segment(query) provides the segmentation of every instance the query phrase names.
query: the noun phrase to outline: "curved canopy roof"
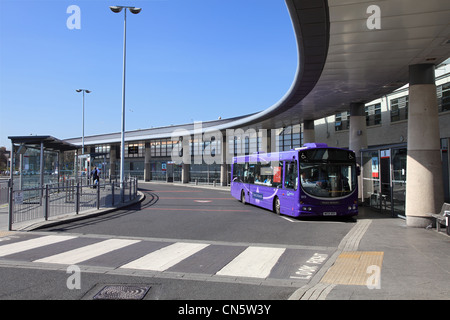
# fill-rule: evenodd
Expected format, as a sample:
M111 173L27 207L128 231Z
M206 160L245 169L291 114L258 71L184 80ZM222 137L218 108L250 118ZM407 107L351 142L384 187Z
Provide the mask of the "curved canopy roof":
M450 56L450 1L446 0L393 0L385 1L351 0L286 0L297 39L299 58L296 77L289 91L278 103L263 111L230 124L237 127L250 126L269 128L277 128L309 120L319 119L348 109L351 102L369 102L391 92L408 83L409 65L425 63L440 64Z
M295 78L288 92L274 105L258 113L215 122L211 126L203 124L203 130L235 128L279 128L309 120L319 119L337 112L348 110L351 102L369 102L391 92L408 83L409 65L425 63L438 65L450 56L450 0L391 0L387 1L357 0L285 0L290 14L297 41L298 53L298 65ZM126 140L148 139L161 137L161 128L126 133ZM91 144L119 141L117 134L87 137L85 142ZM81 138L67 140L77 144ZM191 124L183 127L191 132Z

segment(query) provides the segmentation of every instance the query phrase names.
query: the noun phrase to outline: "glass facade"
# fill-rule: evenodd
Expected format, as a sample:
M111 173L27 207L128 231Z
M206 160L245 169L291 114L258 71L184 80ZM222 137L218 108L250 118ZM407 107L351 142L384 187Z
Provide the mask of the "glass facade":
M382 148L362 151L362 160L361 167L362 181L361 196L365 204L386 213L390 213L394 216L405 216L406 178L406 161L407 149L406 144L400 144Z
M437 86L438 109L440 113L441 112L450 111L450 82L449 82L439 86Z

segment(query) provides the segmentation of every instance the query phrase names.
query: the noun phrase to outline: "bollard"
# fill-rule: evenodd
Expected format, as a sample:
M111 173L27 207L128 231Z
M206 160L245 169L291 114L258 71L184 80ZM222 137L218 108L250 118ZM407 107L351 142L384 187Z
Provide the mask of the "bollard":
M44 204L43 208L44 212L44 217L46 222L48 220L49 212L49 188L48 183L45 187L45 191Z
M77 182L76 187L75 204L75 208L76 214L78 214L80 209L80 182Z
M100 179L98 180L97 189L97 210L100 209Z
M13 217L13 208L14 204L13 197L13 183L12 179L10 179L9 184L9 210L8 215L9 213L8 226L8 231L12 231Z
M112 206L114 206L115 188L115 183L116 182L112 181Z

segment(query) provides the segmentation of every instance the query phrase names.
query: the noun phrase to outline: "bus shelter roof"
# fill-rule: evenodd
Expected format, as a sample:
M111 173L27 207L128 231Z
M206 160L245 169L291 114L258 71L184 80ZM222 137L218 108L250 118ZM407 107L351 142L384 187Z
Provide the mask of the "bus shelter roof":
M10 136L8 137L13 144L22 144L26 146L35 147L40 148L42 142L44 147L44 148L48 150L59 151L67 151L74 150L78 149L78 146L58 139L52 136L46 135L39 136Z

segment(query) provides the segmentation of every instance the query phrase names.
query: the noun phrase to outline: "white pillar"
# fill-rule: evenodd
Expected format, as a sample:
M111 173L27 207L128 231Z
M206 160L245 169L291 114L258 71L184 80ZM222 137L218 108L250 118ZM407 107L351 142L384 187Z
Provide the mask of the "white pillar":
M407 225L411 227L425 227L433 222L427 213L439 213L444 200L441 157L440 152L440 138L434 64L419 64L410 66L409 73L409 90L407 168L406 195L406 217Z
M349 142L349 149L354 151L356 153L356 157L360 160L361 155L360 150L367 148L367 133L366 126L365 103L350 103L350 119ZM360 161L357 162L360 163Z
M367 141L366 118L365 111L365 103L350 103L350 119L349 142L349 149L355 152L357 164L361 165L361 154L360 150L368 147ZM363 200L363 175L361 174L358 178L358 198Z

